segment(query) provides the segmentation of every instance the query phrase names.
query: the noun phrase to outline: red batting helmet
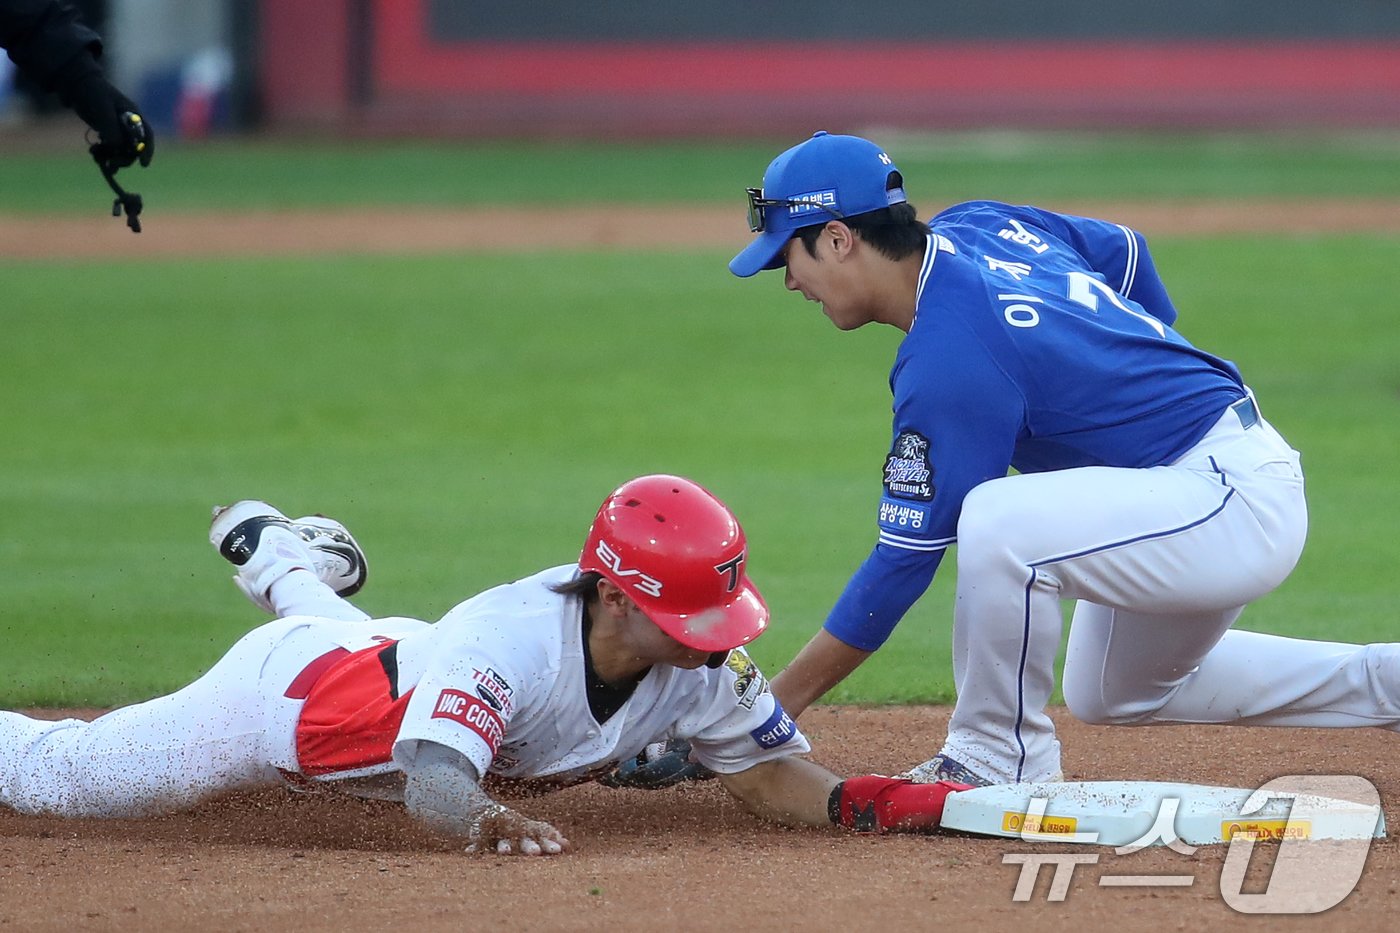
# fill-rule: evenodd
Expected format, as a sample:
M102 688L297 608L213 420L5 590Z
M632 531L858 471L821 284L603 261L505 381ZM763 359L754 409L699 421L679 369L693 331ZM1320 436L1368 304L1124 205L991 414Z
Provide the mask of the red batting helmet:
M633 479L616 489L601 505L591 527L579 563L581 571L599 573L623 590L656 625L684 646L706 651L725 651L752 641L766 628L769 615L763 599L746 574L746 538L736 518L722 502L698 484L677 476L658 474Z

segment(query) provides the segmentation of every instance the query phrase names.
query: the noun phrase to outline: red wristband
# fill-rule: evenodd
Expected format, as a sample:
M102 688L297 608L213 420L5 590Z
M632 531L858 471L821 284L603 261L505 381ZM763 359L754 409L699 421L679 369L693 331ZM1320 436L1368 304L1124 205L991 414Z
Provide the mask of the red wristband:
M971 789L971 785L947 781L926 784L875 775L866 775L845 780L834 788L828 803L828 815L833 823L861 832L929 832L938 828L948 794Z

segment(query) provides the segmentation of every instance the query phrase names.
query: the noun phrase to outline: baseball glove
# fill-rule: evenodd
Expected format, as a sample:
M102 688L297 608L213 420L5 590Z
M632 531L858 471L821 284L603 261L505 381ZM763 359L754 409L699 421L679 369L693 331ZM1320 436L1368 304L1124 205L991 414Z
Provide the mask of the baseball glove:
M691 759L691 744L684 740L675 739L650 745L634 758L621 763L613 772L599 779L607 787L659 790L689 781L709 780L715 777L715 773L698 762Z

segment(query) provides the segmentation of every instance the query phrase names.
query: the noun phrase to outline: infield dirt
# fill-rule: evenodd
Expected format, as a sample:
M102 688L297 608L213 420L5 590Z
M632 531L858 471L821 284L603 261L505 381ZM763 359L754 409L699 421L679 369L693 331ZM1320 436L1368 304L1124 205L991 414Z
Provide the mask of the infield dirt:
M467 210L371 209L205 214L162 214L156 209L143 214L143 233L133 236L122 223L95 212L92 216L35 217L0 214L0 257L11 259L73 259L157 257L298 256L333 254L404 254L461 251L517 252L557 249L652 250L740 249L750 236L741 210L726 206L661 205L567 206L545 210L490 208ZM1095 202L1046 203L1045 207L1090 216L1108 217L1148 232L1148 236L1228 234L1265 231L1293 235L1342 232L1400 232L1400 202L1350 199L1262 200L1245 201Z
M1358 888L1339 906L1315 916L1266 917L1237 914L1222 901L1219 887L1226 846L1206 846L1187 856L1162 847L1118 857L1111 848L944 836L871 836L773 827L748 815L713 781L660 792L615 791L591 784L512 804L561 827L575 845L571 855L549 858L466 856L457 845L418 828L394 804L272 790L223 799L178 815L137 821L60 820L0 814L0 928L55 931L73 929L173 930L177 929L343 931L348 929L604 931L865 930L1207 930L1237 924L1317 930L1393 931L1400 879L1400 847L1393 838L1375 841ZM1400 825L1397 736L1378 730L1312 730L1174 726L1136 729L1084 726L1057 709L1068 780L1170 780L1253 788L1282 774L1362 774L1380 789L1389 826ZM817 760L840 773L894 772L938 749L950 710L938 707L817 707L803 717ZM1077 867L1063 901L1048 902L1051 868L1043 868L1031 901L1012 902L1021 866L1003 863L1005 853L1052 852L1099 853L1098 864ZM1264 891L1279 846L1259 844L1243 891ZM1191 876L1191 887L1102 887L1100 877ZM1327 843L1302 843L1327 858Z

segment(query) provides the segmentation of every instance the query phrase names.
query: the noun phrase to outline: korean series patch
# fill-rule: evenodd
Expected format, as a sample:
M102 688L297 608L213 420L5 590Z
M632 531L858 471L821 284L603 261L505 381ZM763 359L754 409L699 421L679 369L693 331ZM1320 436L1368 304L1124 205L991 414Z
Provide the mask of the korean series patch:
M886 497L924 502L930 502L934 496L933 469L930 458L930 445L928 439L918 432L904 431L897 436L885 461L883 484Z
M733 688L740 707L752 709L759 696L768 689L767 680L747 653L741 648L735 648L726 656L725 665L737 676Z
M884 464L883 493L879 509L878 523L882 530L896 535L917 537L926 534L930 525L932 509L930 504L935 492L928 439L915 431L905 431L898 435Z

